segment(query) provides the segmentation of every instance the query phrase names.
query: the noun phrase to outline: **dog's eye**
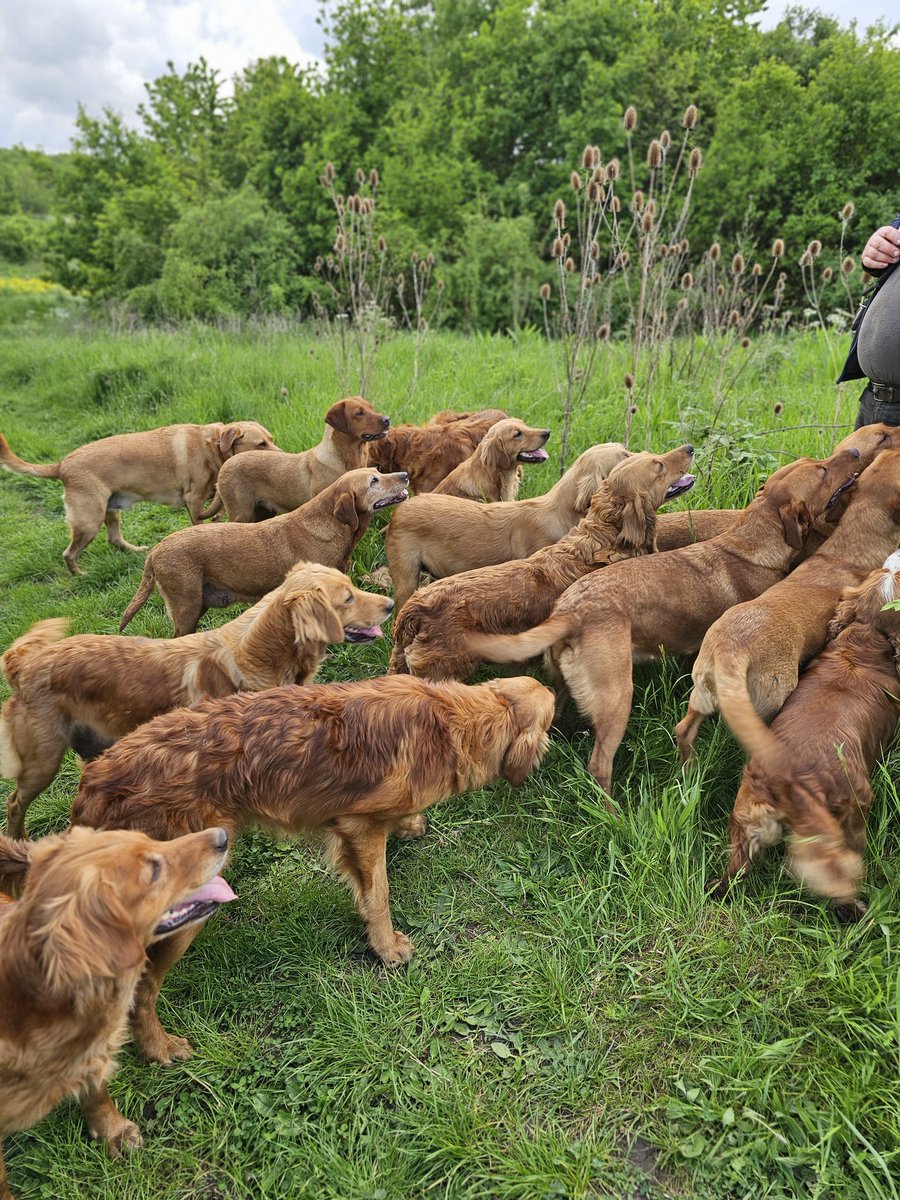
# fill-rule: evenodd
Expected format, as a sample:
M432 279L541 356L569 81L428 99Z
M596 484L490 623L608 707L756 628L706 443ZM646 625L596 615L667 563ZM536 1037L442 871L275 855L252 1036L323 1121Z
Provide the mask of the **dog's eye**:
M370 484L371 486L375 486L378 482L378 478L377 477L374 477L370 478Z
M356 414L359 417L365 415L364 410L361 409L360 408Z
M664 470L664 464L662 461L658 461L657 466L658 464L658 470L661 474Z
M267 444L265 441L261 441L257 444L258 448L266 448Z
M515 438L521 438L523 435L521 431L517 431L513 434Z
M353 602L353 595L349 594L346 599L345 603L350 604Z
M150 880L151 884L157 882L162 872L162 859L156 856L150 856L147 861L150 867Z

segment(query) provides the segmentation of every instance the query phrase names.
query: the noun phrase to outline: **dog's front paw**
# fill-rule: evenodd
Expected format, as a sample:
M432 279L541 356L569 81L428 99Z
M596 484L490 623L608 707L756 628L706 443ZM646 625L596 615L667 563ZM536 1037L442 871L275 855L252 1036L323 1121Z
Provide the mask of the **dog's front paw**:
M399 966L410 961L414 953L414 947L409 937L401 932L394 930L391 939L386 946L377 948L376 953L385 965L391 967Z
M175 1062L188 1060L193 1054L193 1047L187 1038L170 1036L161 1030L161 1035L154 1036L152 1040L141 1040L139 1047L140 1053L147 1062L154 1062L164 1065L170 1065Z
M108 1153L111 1158L117 1158L123 1153L129 1153L141 1148L143 1144L142 1138L139 1128L133 1123L122 1118L121 1125L108 1132L106 1138L106 1144Z
M396 837L401 840L415 840L423 837L428 831L428 819L425 813L417 813L404 818L399 822L394 832Z
M833 911L836 918L841 924L852 924L862 920L867 910L867 903L859 898L848 901L834 904Z

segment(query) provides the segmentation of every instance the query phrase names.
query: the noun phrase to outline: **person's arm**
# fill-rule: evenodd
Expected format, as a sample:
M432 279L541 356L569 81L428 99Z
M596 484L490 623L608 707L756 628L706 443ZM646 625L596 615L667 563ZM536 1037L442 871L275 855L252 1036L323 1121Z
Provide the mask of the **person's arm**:
M900 216L892 224L883 226L874 231L867 242L861 257L862 264L869 273L877 273L900 261Z

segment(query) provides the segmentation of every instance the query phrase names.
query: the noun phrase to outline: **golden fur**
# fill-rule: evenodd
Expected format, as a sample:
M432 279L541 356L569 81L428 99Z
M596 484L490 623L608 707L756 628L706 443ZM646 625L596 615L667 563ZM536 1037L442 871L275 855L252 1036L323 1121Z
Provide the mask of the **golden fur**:
M436 414L423 426L405 424L392 427L383 438L368 447L369 463L383 472L406 471L410 477L410 486L416 493L429 492L458 465L468 458L491 427L508 416L503 410L492 409L479 412L455 412L448 410Z
M104 828L131 827L166 838L200 827L213 816L234 836L254 823L287 834L316 829L324 835L333 863L352 888L374 952L389 966L407 961L413 953L408 937L392 928L384 851L388 834L400 825L408 837L424 832L423 810L442 800L502 778L518 786L544 755L553 709L553 694L530 676L500 680L470 688L458 683L433 684L398 675L368 681L278 689L208 701L160 717L134 731L85 768L73 810L73 822ZM190 1052L186 1044L168 1038L154 1010L163 975L190 942L191 931L168 939L141 986L135 1008L135 1038L144 1057L165 1061Z
M330 643L371 638L393 609L393 600L356 589L345 574L319 564L301 563L293 567L282 584L244 614L213 630L172 640L104 635L65 636L69 623L64 619L42 620L17 640L0 659L13 693L0 712L0 770L16 784L7 801L7 830L11 837L24 837L26 812L31 802L53 779L68 746L89 759L139 725L168 710L210 696L312 682Z
M481 635L472 638L471 651L493 661L519 661L545 651L556 679L561 676L581 711L591 718L596 737L589 769L603 789L610 790L614 754L624 736L632 700L632 660L656 659L662 647L668 654L695 654L709 626L729 607L763 592L785 575L801 551L806 533L839 493L855 480L860 452L847 450L820 462L805 458L781 468L769 479L732 530L710 540L660 554L627 560L575 582L561 597L548 621L520 635Z
M896 552L860 586L845 591L829 631L833 640L810 664L770 728L761 721L742 686L723 680L719 701L733 731L750 755L729 823L730 849L727 870L715 889L720 896L764 849L779 842L788 828L791 834L788 867L812 890L837 902L845 919L856 919L864 909L857 896L862 870L866 818L872 799L870 777L879 755L894 735L900 710L897 657L900 646L900 612L883 609L886 602L900 599L900 553Z
M547 461L547 455L543 448L550 436L550 430L532 428L511 417L494 424L487 432L471 455L433 488L433 494L456 496L484 502L514 501L518 493L522 475L519 464Z
M81 574L77 559L105 522L109 542L118 548L140 552L147 548L126 543L121 534L120 513L140 499L188 509L192 525L203 517L203 506L214 493L218 474L224 462L246 451L276 449L271 433L255 422L244 421L229 424L175 425L143 432L119 434L80 447L52 466L29 464L12 453L5 438L0 434L0 465L16 473L62 480L64 488L64 505L72 540L62 556L72 574Z
M394 513L386 531L386 553L399 610L417 588L422 570L436 579L512 559L525 558L564 536L588 511L594 492L616 464L630 455L620 443L608 443L588 448L547 494L524 500L478 506L457 497L428 495L415 497Z
M345 398L332 406L325 415L325 428L322 440L314 447L296 454L249 454L225 463L218 477L216 500L203 517L216 515L224 506L231 522L251 522L263 517L290 511L303 505L346 472L368 466L369 444L384 437L389 425L389 417L378 413L362 396Z
M685 718L674 729L683 761L692 757L694 741L703 719L718 710L719 682L727 678L732 689L740 688L762 718L771 720L797 685L800 667L824 646L828 625L843 589L857 585L900 543L900 450L889 450L864 471L832 536L812 555L762 595L728 609L707 631L692 671L694 684Z
M648 453L636 454L618 464L594 494L588 514L561 540L526 559L497 564L436 581L412 595L394 621L391 670L434 680L468 678L480 660L469 652L469 636L471 632L512 633L532 627L547 618L557 597L578 578L612 562L654 551L657 509L691 466L694 451L688 446L658 457Z
M213 878L224 860L228 840L220 827L157 843L138 832L77 829L33 843L15 842L0 835L0 877L27 873L21 899L0 908L0 1200L13 1200L1 1150L4 1136L32 1126L67 1096L77 1096L91 1136L102 1140L112 1156L141 1146L140 1130L116 1109L107 1088L126 1029L131 999L146 962L146 951L164 915Z
M367 528L374 510L406 499L406 473L383 476L370 467L347 473L297 510L257 524L226 523L183 529L167 536L147 555L142 580L119 625L123 630L157 586L178 637L194 631L201 616L210 607L224 607L237 601L253 602L281 583L289 569L302 558L346 571L352 551Z

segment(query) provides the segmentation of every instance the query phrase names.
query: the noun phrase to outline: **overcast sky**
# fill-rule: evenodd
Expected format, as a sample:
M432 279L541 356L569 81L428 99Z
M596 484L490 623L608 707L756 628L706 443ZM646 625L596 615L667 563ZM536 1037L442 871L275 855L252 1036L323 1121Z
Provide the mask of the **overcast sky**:
M316 23L318 0L0 0L0 147L21 144L54 152L68 149L79 101L95 116L107 105L131 118L144 96L143 83L164 73L171 58L179 72L201 56L228 78L256 58L280 54L297 63L310 63L322 55L323 31ZM815 6L847 23L855 17L862 27L888 15L893 6L885 0L808 0L808 7ZM763 23L773 25L785 7L783 0L772 0Z

